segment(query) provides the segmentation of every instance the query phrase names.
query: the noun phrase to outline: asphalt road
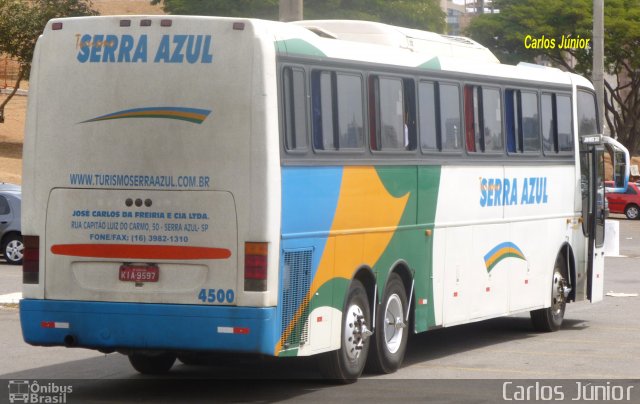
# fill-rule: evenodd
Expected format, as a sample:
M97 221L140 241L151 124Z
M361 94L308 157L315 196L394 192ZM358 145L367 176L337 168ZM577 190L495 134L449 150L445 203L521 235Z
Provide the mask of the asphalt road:
M285 359L230 357L218 359L207 366L189 366L177 363L168 377L159 378L141 376L131 368L126 357L118 354L105 355L88 350L78 349L32 347L22 341L16 305L0 306L0 377L0 402L7 400L8 381L21 379L74 387L65 397L66 402L200 402L223 401L246 402L303 401L312 402L394 401L415 402L499 402L504 400L523 401L518 393L529 394L528 399L562 398L568 402L590 401L589 392L601 393L598 401L607 401L640 402L640 297L606 297L603 302L594 305L584 302L570 304L567 308L564 326L558 333L533 333L528 315L514 316L432 331L411 337L403 368L391 375L366 375L354 385L337 386L320 379L313 358ZM623 257L606 257L605 292L640 293L640 222L621 219L620 224L620 252ZM21 269L0 263L0 296L20 291Z

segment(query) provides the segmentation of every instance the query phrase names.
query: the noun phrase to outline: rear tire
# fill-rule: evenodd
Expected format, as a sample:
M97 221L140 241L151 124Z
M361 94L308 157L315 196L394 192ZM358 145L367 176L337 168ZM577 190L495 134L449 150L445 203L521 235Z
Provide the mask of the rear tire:
M23 243L22 238L19 234L15 234L8 235L2 244L2 253L4 257L8 264L14 265L18 265L22 264L23 259L24 247Z
M369 301L364 287L359 280L354 279L351 283L344 306L342 317L341 348L337 350L320 355L318 361L320 370L324 377L343 383L350 383L355 382L362 372L366 362L369 349L371 331L368 330L371 320Z
M557 331L561 327L564 317L566 305L566 298L564 292L568 285L567 273L562 255L558 255L554 267L551 295L551 307L542 309L534 310L530 312L533 327L536 331L545 332Z
M628 219L633 220L635 220L639 218L640 214L640 209L637 205L631 204L633 205L628 205L625 209L625 215Z
M405 356L409 331L405 320L408 308L408 302L403 282L397 274L393 273L388 279L380 309L377 313L376 326L376 331L373 336L372 348L367 365L367 370L377 373L393 373L400 367Z
M171 353L163 352L164 353L152 354L133 353L129 355L129 360L134 369L143 374L156 375L167 373L173 365L176 359L176 355Z

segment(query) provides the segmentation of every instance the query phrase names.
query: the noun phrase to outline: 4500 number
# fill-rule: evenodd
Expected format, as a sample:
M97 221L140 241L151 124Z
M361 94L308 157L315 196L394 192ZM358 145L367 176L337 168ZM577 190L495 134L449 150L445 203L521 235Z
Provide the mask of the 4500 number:
M235 295L234 291L231 289L226 290L222 289L202 289L198 295L198 299L205 303L231 303L234 301Z

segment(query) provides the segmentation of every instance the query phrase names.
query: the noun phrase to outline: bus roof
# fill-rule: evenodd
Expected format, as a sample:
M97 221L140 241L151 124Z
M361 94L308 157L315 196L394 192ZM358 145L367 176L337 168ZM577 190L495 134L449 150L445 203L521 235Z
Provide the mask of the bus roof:
M313 50L306 49L299 44L280 50L281 54L296 55L305 54L319 57L323 56L331 58L420 68L518 80L533 81L564 85L578 84L587 87L591 87L589 81L579 76L568 73L556 68L528 63L521 63L515 66L501 63L490 50L477 42L465 37L443 35L431 32L394 26L375 22L342 20L304 20L284 24L290 27L273 27L279 35L290 41L295 38L306 42Z
M381 45L399 48L421 53L434 53L444 56L455 56L462 54L466 57L493 63L499 63L498 59L485 47L468 38L457 36L447 36L431 32L394 26L375 22L346 20L304 20L292 23L306 28L323 37L342 40Z

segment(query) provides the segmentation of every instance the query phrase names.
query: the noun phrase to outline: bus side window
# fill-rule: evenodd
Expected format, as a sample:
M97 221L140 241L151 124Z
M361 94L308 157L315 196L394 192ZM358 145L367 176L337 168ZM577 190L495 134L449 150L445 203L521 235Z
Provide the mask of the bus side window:
M457 85L437 82L421 81L418 86L420 129L421 146L423 151L427 152L434 151L456 151L460 149L460 143L459 139L460 131L460 104L459 89Z
M312 71L312 84L311 88L312 96L312 115L313 137L313 142L315 150L330 150L334 149L333 128L332 81L332 73L327 71Z
M578 131L580 136L598 134L599 132L597 119L595 97L593 93L578 89L577 96Z
M486 152L499 152L503 150L502 110L501 105L501 97L499 89L489 88L482 88L483 116L483 124L482 129L484 133L484 148Z
M395 150L415 150L416 146L415 93L413 80L391 77L370 76L369 80L370 96L369 104L372 108L371 131L371 144L372 150L384 151Z
M505 90L505 114L506 120L505 124L507 135L507 151L510 153L539 153L540 149L539 119L538 106L538 97L536 92L526 91L511 89Z
M542 109L541 113L542 121L543 147L545 154L553 153L556 152L555 139L555 124L553 116L554 104L554 95L547 93L543 93L541 100Z
M364 143L364 121L362 87L361 75L345 73L338 73L331 71L313 71L311 83L313 143L315 150L361 149Z
M306 93L306 86L305 73L303 69L291 67L285 67L283 71L283 89L284 111L285 147L287 151L304 151L308 148L307 137Z
M359 149L363 147L364 141L364 124L362 79L360 75L342 73L338 73L336 81L337 87L336 97L337 109L337 113L338 143L335 148L344 149Z
M519 90L506 89L505 92L505 121L507 145L507 151L510 153L515 153L521 151L520 145L521 141L520 114L521 115L519 99Z
M440 130L442 146L442 150L447 151L456 151L461 149L460 136L461 121L460 112L460 97L458 85L454 84L438 83L436 90L439 100L439 110Z
M435 83L431 82L421 81L418 86L419 115L420 129L421 146L424 151L437 151L442 149L440 136L437 131L438 123L436 120L436 108Z
M545 154L568 153L573 152L574 148L572 132L572 120L571 97L567 95L544 93L542 95L542 114L543 146Z
M558 152L572 152L574 149L574 145L572 133L572 120L571 97L564 95L556 95L557 119L557 132Z
M466 134L467 150L470 152L499 152L503 150L502 113L500 91L494 88L484 88L480 86L470 85L465 85L465 112Z
M540 153L540 129L538 105L538 96L537 92L521 91L521 108L522 152L531 152Z
M481 138L480 123L481 93L478 86L466 85L464 88L464 100L465 122L465 135L467 152L476 152L483 151L481 146L483 142Z

